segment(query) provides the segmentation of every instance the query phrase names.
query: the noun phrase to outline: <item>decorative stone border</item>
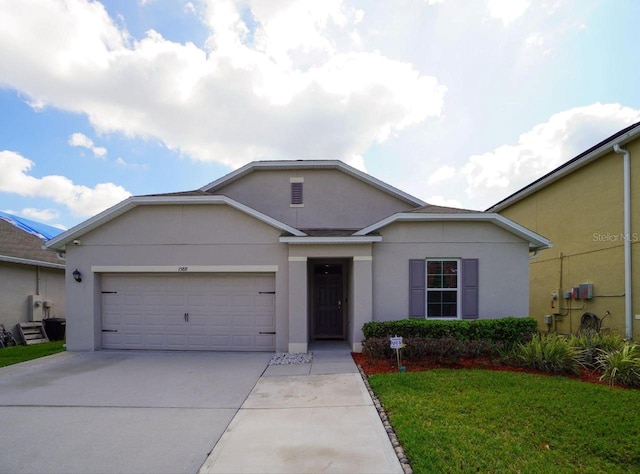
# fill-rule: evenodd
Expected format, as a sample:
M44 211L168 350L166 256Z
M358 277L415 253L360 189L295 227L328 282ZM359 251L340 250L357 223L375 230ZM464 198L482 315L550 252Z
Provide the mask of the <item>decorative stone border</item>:
M362 365L357 364L358 369L371 398L378 413L389 438L396 454L405 474L413 474L413 471L409 462L405 455L404 450L399 441L396 434L389 421L385 411L376 395L374 393L371 388L366 375L361 366Z

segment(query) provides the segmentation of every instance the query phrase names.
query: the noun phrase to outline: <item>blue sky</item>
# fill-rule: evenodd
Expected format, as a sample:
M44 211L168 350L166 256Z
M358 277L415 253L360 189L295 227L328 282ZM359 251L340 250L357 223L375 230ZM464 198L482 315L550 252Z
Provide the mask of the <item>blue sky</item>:
M128 196L196 189L255 159L340 159L430 203L483 210L625 126L640 121L639 2L632 0L323 0L126 0L112 1L0 0L0 210L68 229Z

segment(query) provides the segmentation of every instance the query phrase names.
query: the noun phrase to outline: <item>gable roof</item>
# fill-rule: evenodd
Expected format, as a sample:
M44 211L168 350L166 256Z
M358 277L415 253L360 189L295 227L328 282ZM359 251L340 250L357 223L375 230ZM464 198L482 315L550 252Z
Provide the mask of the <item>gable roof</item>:
M640 133L640 121L634 124L621 130L595 145L568 161L559 167L512 194L501 201L488 208L486 212L498 212L521 200L537 191L586 165L611 152L615 144L622 145L636 138Z
M255 218L265 223L295 236L305 236L305 233L255 210L226 196L220 195L209 195L205 193L193 195L190 191L186 193L175 193L175 195L141 196L133 196L74 227L47 242L46 247L61 250L69 243L86 233L108 222L138 206L153 205L185 205L208 204L218 204L227 205Z
M55 252L43 249L44 241L42 238L34 234L17 226L3 218L0 218L0 261L21 264L63 269L65 268L64 262L58 258Z
M214 193L226 185L230 184L246 175L258 170L283 170L334 169L339 170L349 175L354 178L364 182L413 206L425 206L425 202L386 183L352 167L339 160L283 160L279 161L254 161L200 188L200 190L209 193Z
M395 222L404 222L408 221L419 222L437 221L468 222L489 222L529 242L529 248L532 250L539 250L552 247L552 243L548 239L505 217L495 213L476 212L470 211L471 212L448 213L413 213L409 212L397 213L367 227L353 234L355 236L365 236Z

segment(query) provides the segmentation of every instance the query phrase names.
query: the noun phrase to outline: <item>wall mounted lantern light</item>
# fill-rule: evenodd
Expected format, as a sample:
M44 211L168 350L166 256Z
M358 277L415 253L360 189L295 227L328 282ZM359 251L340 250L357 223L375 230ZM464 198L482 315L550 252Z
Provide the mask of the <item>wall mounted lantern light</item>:
M76 282L81 282L82 280L82 276L81 272L77 269L75 269L72 274Z

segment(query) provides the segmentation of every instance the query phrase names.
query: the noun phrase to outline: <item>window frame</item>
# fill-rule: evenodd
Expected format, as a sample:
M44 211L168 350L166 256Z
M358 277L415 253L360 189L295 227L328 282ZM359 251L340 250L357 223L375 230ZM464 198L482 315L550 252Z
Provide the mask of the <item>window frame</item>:
M429 320L462 320L462 258L449 258L441 257L439 258L425 258L425 291L424 298L425 312L424 319ZM429 288L429 262L439 262L444 264L446 262L455 262L456 266L456 285L455 289L451 288ZM454 290L456 294L456 316L429 316L429 292L453 292ZM443 276L446 274L442 273L440 274Z

